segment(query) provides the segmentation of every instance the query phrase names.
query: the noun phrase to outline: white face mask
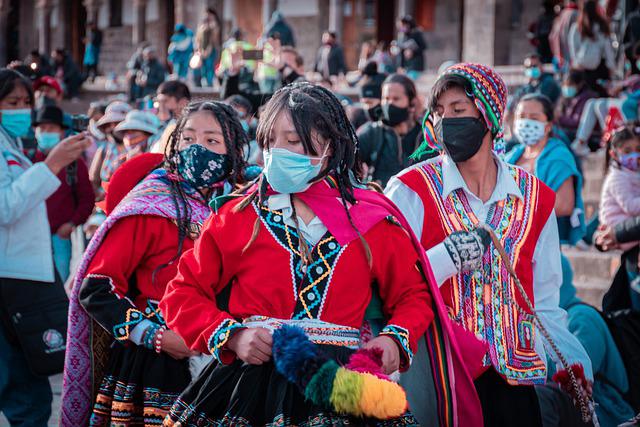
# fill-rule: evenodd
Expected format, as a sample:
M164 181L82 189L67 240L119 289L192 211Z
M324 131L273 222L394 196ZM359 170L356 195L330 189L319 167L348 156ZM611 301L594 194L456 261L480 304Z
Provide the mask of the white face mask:
M534 145L544 138L546 123L536 120L523 118L519 118L514 121L514 134L519 141L524 144L530 146Z

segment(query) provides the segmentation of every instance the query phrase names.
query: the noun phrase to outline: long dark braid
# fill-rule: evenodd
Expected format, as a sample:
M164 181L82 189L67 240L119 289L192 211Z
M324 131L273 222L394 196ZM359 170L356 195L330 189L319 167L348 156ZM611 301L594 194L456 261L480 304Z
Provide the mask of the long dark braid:
M176 253L167 263L163 264L155 269L152 276L152 282L155 278L155 274L161 269L174 263L182 253L185 238L190 235L190 229L192 217L192 210L188 200L190 196L186 193L178 171L178 153L183 129L189 117L196 112L208 112L217 120L221 128L228 155L231 161L232 170L228 180L234 186L242 183L245 165L243 150L248 143L248 138L242 127L235 110L228 105L214 101L205 101L203 102L193 102L186 106L169 138L165 151L164 169L168 172L172 199L177 212L176 223L178 230L178 248Z
M355 204L354 185L360 184L361 164L358 158L358 148L359 142L355 131L338 99L328 89L304 82L289 85L278 90L267 104L262 114L256 137L257 141L263 148L268 147L269 135L276 119L284 111L288 112L307 153L318 155L314 147L311 135L313 131L329 141L332 152L327 164L312 182L318 182L330 174L336 178L338 190L350 224L357 233L364 247L370 266L372 261L370 248L354 223L349 211L348 204ZM260 187L242 201L235 209L242 210L257 198L260 203L264 200L264 190L266 183L263 176ZM254 225L254 232L245 249L247 249L255 239L259 228Z

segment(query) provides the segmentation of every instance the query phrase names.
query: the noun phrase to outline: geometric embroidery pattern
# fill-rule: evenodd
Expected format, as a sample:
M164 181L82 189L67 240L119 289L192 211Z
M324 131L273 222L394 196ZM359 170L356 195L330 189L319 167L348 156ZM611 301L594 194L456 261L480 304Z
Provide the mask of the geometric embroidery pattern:
M259 206L254 202L254 207L264 225L277 242L290 253L290 264L293 287L293 293L296 299L296 306L292 319L320 319L335 267L340 257L348 245L341 246L328 230L314 247L307 242L311 250L311 263L305 268L299 248L299 237L294 227L291 227L284 223L282 211L272 210L265 206Z

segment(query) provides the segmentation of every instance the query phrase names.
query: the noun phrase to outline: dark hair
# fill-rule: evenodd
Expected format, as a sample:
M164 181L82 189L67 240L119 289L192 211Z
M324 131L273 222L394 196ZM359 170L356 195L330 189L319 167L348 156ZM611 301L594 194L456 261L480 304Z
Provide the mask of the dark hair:
M31 105L34 103L34 96L32 86L29 80L22 74L17 71L6 68L0 69L0 101L5 99L16 87L18 85L22 85L28 93Z
M177 161L179 151L178 147L181 139L183 129L189 117L194 113L206 111L216 118L221 127L225 145L227 149L227 154L231 160L232 168L231 174L228 180L234 185L242 183L245 164L243 153L243 148L249 141L238 119L236 112L229 106L223 103L215 101L206 101L202 102L193 102L186 106L176 124L175 128L169 137L165 152L164 168L170 175L178 175ZM170 179L172 197L176 208L177 216L176 220L178 228L178 250L172 259L157 268L154 273L176 261L181 256L184 240L188 235L191 218L191 210L184 190L178 179Z
M378 65L376 61L374 60L369 60L365 65L362 70L362 74L368 76L370 76L378 74Z
M173 97L179 100L186 99L190 101L191 99L191 94L188 86L184 83L178 80L169 80L160 84L157 90L157 93Z
M282 53L290 53L295 55L295 60L296 66L301 67L304 65L304 59L300 54L294 47L290 46L283 46L280 51Z
M523 96L519 99L518 104L525 102L532 101L538 102L542 106L543 112L550 123L554 120L554 108L552 103L548 97L540 93L531 93Z
M596 0L584 0L581 6L577 21L577 26L578 30L583 37L587 37L593 39L595 36L594 25L597 24L600 32L606 35L610 35L610 29L608 21L601 14L598 10L598 6Z
M413 101L417 96L417 92L416 87L414 83L410 78L403 74L399 74L395 73L388 76L383 82L382 86L389 84L395 83L400 84L403 88L407 97L409 98L409 102L413 102Z
M356 204L352 179L358 180L361 174L360 163L357 158L358 138L340 102L332 92L320 86L305 82L301 82L286 86L278 90L266 104L257 130L256 139L261 148L269 148L269 136L277 119L284 113L289 115L303 146L305 153L316 156L320 155L314 147L312 136L314 132L328 142L331 154L326 165L311 182L317 182L331 174L336 180L338 190L349 221L358 234L364 246L369 260L371 260L370 249L355 226L348 210L348 204ZM267 183L264 177L257 189L237 205L236 209L241 210L257 199L259 204L263 202ZM253 234L245 249L256 239L259 228L259 218L257 218Z
M585 81L585 75L584 71L572 69L568 74L566 78L566 81L573 84L581 86Z
M410 15L406 15L401 18L401 23L408 25L411 30L415 28L416 26L416 24L414 18Z
M433 112L436 110L437 104L440 97L447 91L453 88L458 88L464 91L470 99L472 97L473 89L471 83L463 77L453 74L446 74L439 78L431 89L428 105L428 109Z
M238 94L227 97L224 102L233 107L234 108L242 108L246 110L249 116L252 112L252 105L250 101L245 97L241 95Z
M536 59L541 62L541 58L539 54L535 53L529 53L525 58L525 60L530 59Z
M615 130L610 140L610 148L616 148L620 147L623 143L629 140L636 139L640 139L640 125L637 121L632 123L628 124L621 128Z
M329 30L325 30L324 33L328 35L334 39L337 39L337 33L334 31Z

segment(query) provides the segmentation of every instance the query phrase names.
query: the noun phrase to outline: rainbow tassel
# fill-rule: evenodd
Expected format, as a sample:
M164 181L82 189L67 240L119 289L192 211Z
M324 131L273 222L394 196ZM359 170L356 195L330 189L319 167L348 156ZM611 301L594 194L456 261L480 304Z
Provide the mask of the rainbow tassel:
M340 414L381 419L389 419L399 417L407 411L408 406L405 393L401 386L391 381L381 370L381 351L376 349L369 350L363 349L356 351L350 358L349 362L345 367L341 367L335 362L322 354L318 346L310 342L304 331L298 327L286 325L273 333L273 358L277 371L298 387L308 400L318 406L328 408Z

